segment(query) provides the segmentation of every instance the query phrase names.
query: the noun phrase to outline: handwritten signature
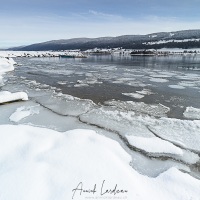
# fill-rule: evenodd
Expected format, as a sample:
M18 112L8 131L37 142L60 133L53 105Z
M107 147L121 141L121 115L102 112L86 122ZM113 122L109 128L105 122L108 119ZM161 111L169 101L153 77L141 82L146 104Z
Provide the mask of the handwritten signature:
M73 194L72 195L72 199L74 199L75 195L78 195L79 193L80 196L84 193L90 194L88 193L95 195L93 194L98 194L102 196L107 194L108 195L114 195L128 193L128 190L124 189L118 189L118 185L116 183L114 187L110 189L111 188L107 189L105 187L105 181L104 179L101 185L100 190L99 192L97 189L97 184L93 184L95 185L93 187L89 189L85 189L83 186L83 182L78 183L77 187L72 190Z

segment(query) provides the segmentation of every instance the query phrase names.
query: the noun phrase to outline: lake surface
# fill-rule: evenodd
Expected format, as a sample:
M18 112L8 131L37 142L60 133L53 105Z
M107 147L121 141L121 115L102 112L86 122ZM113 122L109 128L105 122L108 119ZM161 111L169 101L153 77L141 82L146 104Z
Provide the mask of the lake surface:
M172 56L132 56L132 57L105 55L107 56L90 56L87 58L82 59L64 58L18 58L14 59L22 66L17 66L13 72L15 76L22 77L31 81L36 81L43 84L52 86L62 91L62 93L85 99L90 99L97 103L103 104L106 100L134 101L155 104L159 103L170 108L171 110L168 115L170 117L182 118L183 111L189 106L200 108L200 55Z
M140 173L152 177L156 177L172 167L177 167L197 178L200 179L200 172L199 157L200 129L199 118L200 110L192 108L185 110L189 106L200 108L199 98L200 96L200 70L199 66L200 60L200 56L189 56L147 57L137 56L133 57L105 56L91 56L85 59L49 58L15 58L18 64L13 71L9 72L4 75L4 86L0 87L4 91L17 92L22 91L28 93L29 101L24 102L14 102L11 104L3 104L0 108L1 117L0 124L26 124L50 129L63 132L76 129L84 129L93 130L100 134L115 140L131 155L132 159L131 166ZM22 116L29 113L29 115L19 119L15 117L13 122L13 116Z

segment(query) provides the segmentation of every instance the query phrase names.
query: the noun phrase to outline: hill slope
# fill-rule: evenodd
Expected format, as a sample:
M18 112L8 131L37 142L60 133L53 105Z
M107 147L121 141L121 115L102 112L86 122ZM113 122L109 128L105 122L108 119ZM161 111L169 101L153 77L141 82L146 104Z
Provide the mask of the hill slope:
M80 38L56 40L46 42L42 43L33 44L28 46L22 47L17 47L9 49L10 50L36 51L49 50L60 50L79 49L84 50L96 48L113 48L120 47L130 49L149 49L153 48L157 49L164 48L200 48L200 30L187 30L183 31L171 32L166 32L154 33L146 35L126 35L115 37L111 37L89 38Z

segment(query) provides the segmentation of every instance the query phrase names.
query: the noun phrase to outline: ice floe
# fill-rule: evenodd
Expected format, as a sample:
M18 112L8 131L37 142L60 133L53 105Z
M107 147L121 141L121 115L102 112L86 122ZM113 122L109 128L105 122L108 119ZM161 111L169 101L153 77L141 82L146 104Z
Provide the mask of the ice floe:
M200 80L200 79L198 74L188 74L190 73L176 76L177 79L186 80L190 81L191 80L196 81Z
M88 124L97 126L110 131L114 132L120 135L125 141L125 137L130 145L145 152L150 155L158 156L163 156L172 157L178 160L182 160L183 162L193 164L200 160L197 154L196 154L174 146L173 141L172 143L163 140L158 138L156 139L155 135L159 135L155 133L151 127L157 127L157 124L161 123L162 125L162 120L151 117L147 115L136 114L135 112L131 111L127 111L120 109L116 107L103 107L96 109L94 109L86 113L79 116L80 121L84 122ZM149 148L146 145L140 148L136 145L131 143L132 141L130 138L133 136L133 138L140 137L144 137L144 141L145 140L149 142ZM156 147L154 147L154 152L149 150L154 141L155 146L160 143L164 146L162 150L161 146L157 146L157 151L161 151L159 152L155 151ZM170 146L178 151L179 148L179 153L174 153L172 156L169 148L167 153L167 147L171 147ZM167 129L164 125L160 128ZM154 139L148 139L152 137ZM183 152L181 155L180 151ZM190 131L193 129L189 129ZM166 147L164 147L165 143ZM181 126L180 129L181 131Z
M178 83L180 84L178 85L185 87L195 87L196 83L192 81L182 81Z
M192 119L196 119L200 120L200 108L188 107L187 107L183 114L185 118Z
M151 76L151 77L158 78L168 78L173 76L162 74L154 74L152 75Z
M76 85L75 83L74 87L88 87L89 85L98 84L102 84L102 82L101 81L97 81L99 80L92 76L89 78L87 78L83 80L77 80Z
M150 78L149 80L152 82L164 83L169 81L169 80L161 78Z
M185 89L185 87L180 85L168 85L168 87L175 89Z
M148 155L157 157L162 156L174 158L174 159L183 161L185 163L190 164L194 164L198 162L199 162L200 159L198 155L196 154L180 148L176 146L170 142L167 141L159 138L157 137L143 137L131 135L125 135L125 136L128 140L129 144L130 144L134 147L144 152Z
M39 114L39 110L37 105L37 107L35 106L31 106L27 107L23 106L18 108L17 109L9 118L10 120L14 122L18 122L23 119L31 115L38 114Z
M88 87L89 85L84 83L80 84L82 83L78 84L75 84L74 87Z
M150 95L155 93L151 92L152 91L148 89L144 89L140 91L135 91L139 94L144 95Z
M200 87L200 80L198 81L182 81L178 83L180 86L194 88L199 89Z
M196 121L183 120L177 119L163 118L159 120L152 126L150 124L149 129L155 134L163 139L167 140L183 148L191 150L195 152L200 152L200 145L199 147L200 139L200 121L196 120Z
M143 137L131 135L127 135L125 136L128 140L129 144L141 151L145 152L145 154L152 156L157 157L161 156L170 157L177 160L180 160L185 163L190 164L194 164L198 162L199 162L200 159L198 155L189 151L182 149L167 141L159 138L157 137Z
M143 150L150 153L160 153L173 154L182 155L183 153L183 151L182 150L171 143L169 142L156 137L152 137L148 138L144 137L140 137L128 135L126 137L131 145L135 146L135 147Z
M145 120L149 122L150 123L154 120L147 116L145 117L139 117L141 116L136 117L134 112L128 111L130 112L119 110L115 107L100 107L102 108L94 109L80 116L80 120L87 123L96 125L105 129L115 131L119 133L120 135L124 136L127 134L138 136L150 137L154 135L145 127Z
M69 82L65 81L61 81L57 82L59 85L65 85Z
M24 92L20 92L12 93L8 91L0 91L0 104L14 101L21 100L28 100L28 95Z
M70 95L66 95L61 93L57 94L52 94L50 91L49 94L43 95L40 94L40 95L34 97L37 102L48 108L53 111L58 113L62 115L66 115L77 116L88 111L94 107L96 105L90 100L86 100L77 98ZM40 93L39 91L38 94Z
M170 108L167 107L161 104L146 104L143 102L125 101L116 101L112 100L114 101L109 101L105 102L106 105L115 106L122 109L126 111L133 111L150 115L159 117L164 116L170 111Z
M144 97L144 95L136 93L122 93L123 95L128 96L133 98L140 99Z

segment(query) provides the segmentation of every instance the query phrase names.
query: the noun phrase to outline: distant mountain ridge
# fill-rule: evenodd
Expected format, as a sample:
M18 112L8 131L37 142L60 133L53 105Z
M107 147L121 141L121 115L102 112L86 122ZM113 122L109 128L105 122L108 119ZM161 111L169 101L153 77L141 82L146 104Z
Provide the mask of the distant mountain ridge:
M144 35L126 35L114 37L110 37L88 38L78 38L68 39L54 40L41 43L38 43L26 46L20 47L10 48L9 50L32 51L56 50L70 50L79 49L84 50L96 48L115 48L120 47L128 49L150 49L173 48L181 48L185 49L190 48L200 48L200 29L195 30L187 30L172 32L163 32L155 33Z

